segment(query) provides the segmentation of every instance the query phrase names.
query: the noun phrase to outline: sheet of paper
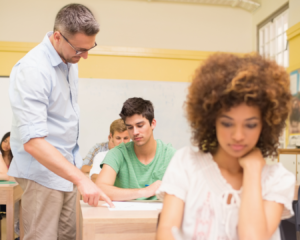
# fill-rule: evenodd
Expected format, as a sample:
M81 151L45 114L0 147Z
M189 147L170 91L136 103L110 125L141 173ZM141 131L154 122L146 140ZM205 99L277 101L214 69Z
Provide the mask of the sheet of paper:
M154 203L128 202L121 202L113 201L115 208L110 208L108 204L103 204L103 206L107 206L108 207L110 211L139 211L158 210L162 209L162 203Z

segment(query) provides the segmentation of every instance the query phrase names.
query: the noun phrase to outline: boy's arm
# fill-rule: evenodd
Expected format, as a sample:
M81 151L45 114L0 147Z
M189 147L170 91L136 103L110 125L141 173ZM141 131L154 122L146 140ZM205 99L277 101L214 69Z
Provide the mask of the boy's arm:
M104 164L101 171L96 180L96 185L101 188L104 193L112 200L117 201L130 200L139 198L143 197L147 198L155 195L156 190L158 189L161 183L161 181L157 181L145 188L137 189L124 189L116 187L114 185L116 178L117 174L115 170L110 166L106 164Z
M92 174L90 178L91 178L91 180L95 183L99 175L100 174Z
M92 168L92 166L87 165L83 165L81 169L82 172L85 173L89 173Z

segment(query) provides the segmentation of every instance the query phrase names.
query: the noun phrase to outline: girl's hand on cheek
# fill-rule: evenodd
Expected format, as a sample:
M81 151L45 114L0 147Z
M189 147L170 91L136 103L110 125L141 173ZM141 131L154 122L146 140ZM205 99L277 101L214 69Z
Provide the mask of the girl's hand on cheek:
M247 154L239 159L239 162L241 166L244 170L249 169L253 169L259 170L261 171L264 166L266 163L266 162L262 155L261 151L257 148L255 148Z

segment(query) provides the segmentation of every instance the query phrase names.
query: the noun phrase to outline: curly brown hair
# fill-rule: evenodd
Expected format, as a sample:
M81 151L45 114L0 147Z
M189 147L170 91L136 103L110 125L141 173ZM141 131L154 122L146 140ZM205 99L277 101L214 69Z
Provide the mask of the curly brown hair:
M291 108L291 99L289 75L284 68L280 66L275 62L264 58L256 54L247 55L243 57L231 54L218 53L209 57L196 72L193 80L190 86L185 106L188 120L192 129L192 141L201 151L206 152L215 153L217 149L218 145L215 128L216 120L221 111L226 111L242 103L252 106L259 106L262 117L262 131L256 146L260 149L264 157L277 155L277 150L279 141L279 137L284 127Z

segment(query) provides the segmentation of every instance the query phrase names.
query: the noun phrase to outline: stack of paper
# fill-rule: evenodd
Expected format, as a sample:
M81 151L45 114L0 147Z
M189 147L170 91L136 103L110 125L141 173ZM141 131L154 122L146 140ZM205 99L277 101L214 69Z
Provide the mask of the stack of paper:
M117 202L113 201L115 208L110 208L108 204L103 204L103 206L107 206L111 211L136 211L161 210L163 205L162 203L153 203L135 202Z

